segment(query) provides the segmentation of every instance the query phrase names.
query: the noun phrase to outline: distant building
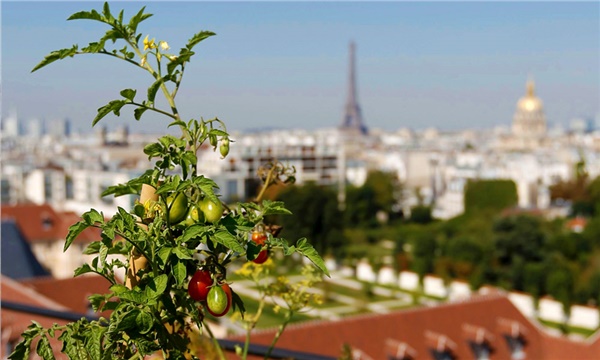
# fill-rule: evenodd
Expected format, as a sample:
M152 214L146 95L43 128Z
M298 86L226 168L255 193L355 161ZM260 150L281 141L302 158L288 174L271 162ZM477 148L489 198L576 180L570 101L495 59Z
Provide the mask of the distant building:
M535 84L533 79L528 79L526 87L526 92L525 96L521 97L517 103L517 107L514 115L512 127L513 135L520 138L533 139L539 139L545 136L546 132L546 120L543 108L543 103L535 94Z
M2 238L3 273L16 278L11 272L4 273L5 259L8 267L12 262L4 258L5 254L12 256L10 250L4 247L16 242L15 238L18 234L22 234L22 238L26 240L28 246L46 271L56 278L63 278L72 277L75 269L87 262L91 261L91 257L82 253L90 242L100 239L100 230L93 228L88 228L80 235L67 252L63 251L65 240L70 226L81 220L80 216L74 213L59 213L48 205L22 204L13 206L2 206L1 213L3 227ZM19 232L10 231L14 225ZM30 276L40 276L37 271ZM5 223L7 227L5 233Z
M349 46L349 59L347 103L346 101L344 116L340 128L343 132L355 135L365 135L368 131L364 123L362 115L362 111L358 103L357 96L356 66L355 61L356 44L352 41Z
M526 84L526 94L518 100L512 123L511 134L500 137L497 147L504 150L509 150L528 151L536 149L547 144L547 124L542 100L535 95L535 82L530 78Z

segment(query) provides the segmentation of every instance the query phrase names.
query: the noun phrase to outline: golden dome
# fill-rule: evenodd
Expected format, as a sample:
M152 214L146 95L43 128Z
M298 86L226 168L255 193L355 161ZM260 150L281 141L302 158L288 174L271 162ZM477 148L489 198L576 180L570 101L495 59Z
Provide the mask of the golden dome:
M541 111L543 107L543 103L539 98L535 96L534 92L535 84L530 78L527 82L527 89L525 97L520 98L517 104L517 109L521 111L532 112Z

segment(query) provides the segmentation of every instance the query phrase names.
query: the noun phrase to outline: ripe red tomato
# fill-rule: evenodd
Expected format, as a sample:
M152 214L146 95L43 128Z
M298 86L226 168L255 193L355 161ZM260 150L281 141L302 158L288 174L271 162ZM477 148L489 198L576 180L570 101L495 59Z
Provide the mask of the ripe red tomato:
M254 263L258 264L262 264L268 259L269 255L268 250L262 250L253 261Z
M259 231L254 231L252 234L252 241L256 244L261 246L265 244L267 237L266 233ZM268 259L269 255L268 250L264 249L265 250L261 250L259 254L252 261L257 264L261 264L263 263Z
M263 232L258 231L254 231L252 234L252 240L258 245L264 245L267 239L267 235Z
M229 310L231 306L232 302L232 295L231 290L228 284L225 283L211 287L208 293L206 307L209 313L215 317L219 317L225 315Z
M188 293L191 298L197 301L206 301L210 288L209 288L213 283L210 272L205 270L197 270L195 274L192 277L188 285Z

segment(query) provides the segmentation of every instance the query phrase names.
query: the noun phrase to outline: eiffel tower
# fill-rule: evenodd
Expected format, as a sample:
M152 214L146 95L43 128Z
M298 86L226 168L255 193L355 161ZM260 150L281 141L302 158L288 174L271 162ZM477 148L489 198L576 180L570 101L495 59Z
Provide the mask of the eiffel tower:
M347 101L345 107L345 112L340 129L346 132L351 133L365 135L368 131L363 122L361 109L357 101L356 75L355 72L355 43L351 42L349 46L349 72L348 95Z

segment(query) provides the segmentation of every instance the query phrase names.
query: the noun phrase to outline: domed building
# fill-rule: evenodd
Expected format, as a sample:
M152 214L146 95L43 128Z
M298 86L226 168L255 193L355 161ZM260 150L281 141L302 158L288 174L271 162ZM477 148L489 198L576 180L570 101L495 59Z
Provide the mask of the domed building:
M495 147L500 150L517 151L529 151L547 145L548 140L546 135L547 129L546 118L544 112L542 100L535 95L535 82L530 78L526 84L526 94L518 100L513 118L511 133L498 137Z
M526 87L526 92L525 96L521 97L517 103L517 105L513 120L512 129L513 135L520 138L531 139L540 139L546 135L546 121L542 102L539 98L535 96L535 85L533 79L528 79Z

